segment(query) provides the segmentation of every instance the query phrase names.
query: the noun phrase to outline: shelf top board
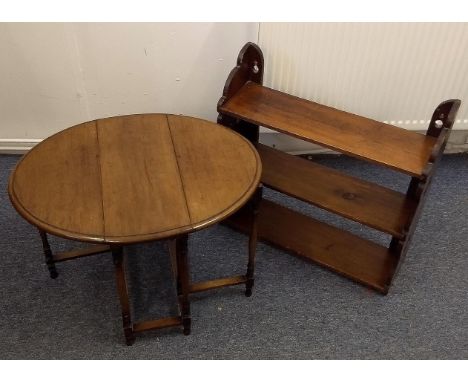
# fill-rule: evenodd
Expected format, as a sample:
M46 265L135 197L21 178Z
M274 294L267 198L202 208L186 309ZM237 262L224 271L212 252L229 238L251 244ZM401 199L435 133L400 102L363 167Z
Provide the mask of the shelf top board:
M430 157L432 149L437 140L433 137L428 136L329 107L262 86L252 82L248 82L230 99L219 108L219 112L330 148L337 151L372 162L384 165L412 176L421 177L424 169Z

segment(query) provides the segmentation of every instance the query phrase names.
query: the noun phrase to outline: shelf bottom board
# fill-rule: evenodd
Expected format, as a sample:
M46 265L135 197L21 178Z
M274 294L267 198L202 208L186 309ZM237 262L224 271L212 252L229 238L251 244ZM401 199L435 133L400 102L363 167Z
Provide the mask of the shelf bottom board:
M364 239L275 203L264 199L261 203L259 215L258 230L259 239L289 252L317 263L355 281L363 284L386 295L397 266L398 258L385 247ZM247 233L249 229L249 218L242 211L227 219L226 224L237 230Z

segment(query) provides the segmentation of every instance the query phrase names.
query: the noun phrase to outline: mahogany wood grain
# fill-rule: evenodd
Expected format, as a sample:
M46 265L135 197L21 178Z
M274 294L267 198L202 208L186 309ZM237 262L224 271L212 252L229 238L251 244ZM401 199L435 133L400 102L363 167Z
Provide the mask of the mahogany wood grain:
M48 267L49 273L51 278L54 279L58 277L58 273L56 269L55 264L54 257L52 253L46 232L40 229L38 229L41 239L47 267Z
M170 317L146 321L138 322L133 325L133 332L141 332L156 329L166 328L168 327L179 326L182 324L182 320L180 316L176 316L174 317Z
M224 87L222 96L218 102L218 107L221 106L241 89L245 84L245 83L250 81L261 85L263 83L264 63L263 53L259 47L259 46L252 42L248 42L243 46L238 55L236 65L231 71L227 79Z
M246 283L248 278L244 275L240 275L238 276L234 276L230 277L204 281L191 284L189 289L191 293L196 293L223 287L228 286L232 286Z
M127 244L161 239L191 232L216 223L238 210L255 191L261 175L261 163L257 152L248 140L228 129L214 123L190 117L161 114L143 114L107 118L81 124L63 131L41 142L20 161L10 178L9 193L13 205L24 218L45 232L75 240L116 244Z
M244 205L254 192L259 182L261 174L261 161L253 145L240 135L236 134L224 127L209 122L194 118L181 118L177 116L169 115L168 120L186 199L191 223L194 228L199 228L228 216Z
M237 59L237 65L231 71L227 79L224 87L222 96L218 102L217 107L218 113L222 105L241 89L244 84L249 81L255 82L261 85L263 81L264 65L264 59L263 54L259 46L251 42L247 42L243 47L239 53ZM254 144L258 143L259 135L259 126L221 113L217 117L217 123L232 129L248 139Z
M125 243L170 236L185 231L191 230L191 223L182 186L166 116L162 114L157 115L135 115L102 119L97 122L100 151L100 159L102 182L102 200L104 212L106 242Z
M122 322L126 343L129 346L133 344L135 340L135 336L131 316L130 302L128 294L128 288L126 278L126 274L125 267L126 269L125 258L123 252L123 248L120 246L111 246L112 254L115 272L117 289L118 294L121 306Z
M402 237L404 228L413 213L416 206L415 201L406 197L406 195L370 182L355 178L333 169L325 167L302 158L287 154L259 143L258 149L263 165L263 171L261 180L264 185L322 208L371 227L398 237Z
M188 234L180 235L175 241L175 247L177 267L178 300L183 328L183 333L186 335L190 334L191 328L191 317L189 296L190 290L190 272L188 254Z
M170 239L167 243L167 248L169 253L171 265L171 270L175 281L176 279L178 284L177 266L176 249L177 249L176 242L176 238L172 239ZM181 286L177 285L177 289L178 293L177 293L179 296L179 291L180 287Z
M246 275L246 288L245 293L246 297L250 297L252 294L252 289L254 285L255 279L254 275L255 271L255 263L256 251L258 235L258 216L263 193L263 185L260 185L257 189L254 195L250 200L248 204L244 207L244 211L247 210L250 217L249 244L249 257Z
M322 105L262 86L253 82L248 82L233 96L219 108L218 112L279 131L368 161L375 162L416 177L421 177L436 140L432 137L420 134Z
M100 242L104 241L103 211L101 197L102 192L99 168L99 149L95 122L87 122L68 129L52 136L37 145L20 160L10 178L9 187L9 194L12 204L23 218L43 231L63 237L94 242Z
M398 259L389 249L329 225L267 200L262 200L259 215L259 238L284 250L317 263L353 280L363 284L378 291L383 294L387 294ZM229 224L235 228L244 232L249 232L249 217L239 213L229 219Z
M417 206L407 224L404 228L405 236L403 240L396 237L393 237L389 248L401 258L395 273L398 272L400 266L405 257L410 245L420 216L437 166L441 159L461 103L459 99L451 99L445 101L438 105L433 114L426 135L433 137L437 140L431 152L430 158L423 171L423 178L418 178L414 177L412 178L407 191L407 198L414 200Z

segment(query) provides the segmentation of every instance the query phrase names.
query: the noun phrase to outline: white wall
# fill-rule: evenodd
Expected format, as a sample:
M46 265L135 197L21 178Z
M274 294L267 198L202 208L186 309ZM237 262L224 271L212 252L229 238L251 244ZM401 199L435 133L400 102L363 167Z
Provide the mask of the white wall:
M64 128L88 120L112 115L151 112L179 113L201 117L214 121L216 117L216 105L228 74L235 64L239 49L248 41L258 41L265 54L265 85L380 120L403 120L402 127L422 129L412 122L429 118L435 104L447 97L462 98L462 107L448 146L449 152L468 149L468 48L468 24L412 24L378 23L364 24L342 23L259 23L241 23L0 23L0 152L20 152L31 147L40 140ZM261 138L263 142L291 152L316 151L316 146L279 134L264 133ZM397 114L411 98L418 103L406 109L404 115ZM416 109L418 115L409 115L407 111Z
M191 115L213 120L217 119L216 106L229 72L235 64L238 52L245 42L257 40L258 23L0 23L0 84L0 149L26 147L62 129L84 121L112 115L151 112L165 112Z

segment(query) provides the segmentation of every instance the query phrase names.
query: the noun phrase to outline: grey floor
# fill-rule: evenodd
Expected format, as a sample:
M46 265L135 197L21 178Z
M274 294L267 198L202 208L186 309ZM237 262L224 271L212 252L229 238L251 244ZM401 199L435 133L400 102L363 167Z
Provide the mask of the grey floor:
M242 285L192 296L192 334L186 337L176 328L141 334L131 348L124 345L119 306L110 255L104 254L58 265L59 277L55 281L49 278L43 261L39 238L35 229L18 216L10 204L6 190L9 175L19 157L0 155L0 309L0 358L5 359L239 359L401 359L467 359L468 353L468 155L444 156L408 255L388 295L382 296L326 270L263 244L258 246L255 292L251 298L244 297ZM127 247L130 290L136 319L154 318L176 313L176 301L165 242ZM193 280L244 273L246 264L246 238L222 225L191 235L189 246ZM329 156L317 158L319 162L403 191L408 177L350 158ZM270 191L267 197L378 242L387 243L389 237ZM56 250L75 248L81 244L54 238L50 241Z

